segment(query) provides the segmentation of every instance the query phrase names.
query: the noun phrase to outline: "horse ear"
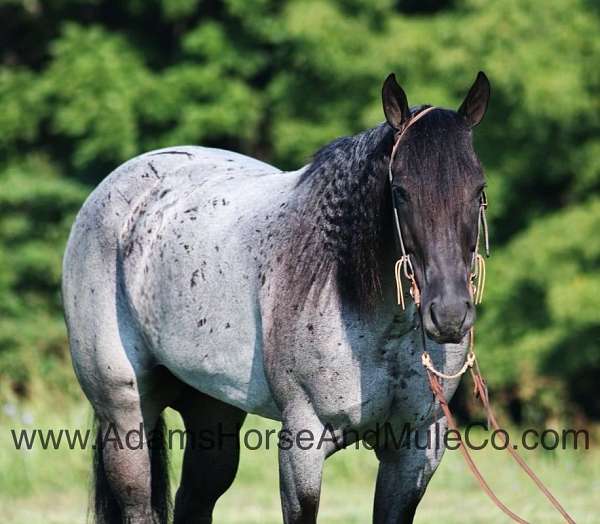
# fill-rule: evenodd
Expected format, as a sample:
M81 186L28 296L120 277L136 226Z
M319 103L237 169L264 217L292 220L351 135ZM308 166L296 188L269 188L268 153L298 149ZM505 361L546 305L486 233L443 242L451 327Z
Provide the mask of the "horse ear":
M488 105L491 89L489 81L486 75L480 70L477 76L465 99L458 110L458 113L464 117L470 127L474 127L480 123L484 116Z
M391 73L384 82L382 89L382 100L384 113L387 121L395 130L400 130L408 118L409 114L409 110L407 98L405 92L399 85L396 80L395 74Z

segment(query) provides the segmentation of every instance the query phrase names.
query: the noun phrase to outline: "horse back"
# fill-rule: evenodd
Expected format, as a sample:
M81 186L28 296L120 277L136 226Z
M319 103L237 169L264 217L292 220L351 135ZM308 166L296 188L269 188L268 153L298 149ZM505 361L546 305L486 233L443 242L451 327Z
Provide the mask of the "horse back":
M259 297L268 267L274 232L278 227L278 214L291 195L297 177L256 160L229 152L197 147L185 147L151 152L131 160L112 173L94 192L84 206L74 228L100 238L105 251L101 258L114 265L115 297L130 314L128 319L145 343L143 365L162 364L183 381L199 390L249 411L277 416L262 366L262 330Z

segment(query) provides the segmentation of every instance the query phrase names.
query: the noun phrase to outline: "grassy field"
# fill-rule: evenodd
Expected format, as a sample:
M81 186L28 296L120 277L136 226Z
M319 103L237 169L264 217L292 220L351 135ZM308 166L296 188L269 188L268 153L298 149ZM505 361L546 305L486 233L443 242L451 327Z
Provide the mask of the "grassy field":
M88 451L71 451L67 449L18 451L14 448L10 428L85 428L90 422L88 407L83 405L72 408L57 406L28 413L9 406L0 417L0 519L3 524L82 523L86 517L90 456ZM502 523L508 521L490 502L472 479L458 452L447 452L418 510L416 523ZM319 522L326 523L365 523L370 521L377 463L371 451L349 449L334 456L326 463ZM595 498L600 491L600 450L593 448L587 451L524 452L524 456L551 488L579 523L600 522L600 508ZM243 451L239 473L234 485L218 504L215 521L219 523L281 523L277 483L277 454L275 449L267 450ZM473 454L501 498L531 523L560 522L543 498L510 460L505 452L488 449ZM274 423L249 416L247 426L262 428L277 427ZM174 451L172 461L173 479L177 478L182 454ZM175 414L170 414L170 426L179 424Z

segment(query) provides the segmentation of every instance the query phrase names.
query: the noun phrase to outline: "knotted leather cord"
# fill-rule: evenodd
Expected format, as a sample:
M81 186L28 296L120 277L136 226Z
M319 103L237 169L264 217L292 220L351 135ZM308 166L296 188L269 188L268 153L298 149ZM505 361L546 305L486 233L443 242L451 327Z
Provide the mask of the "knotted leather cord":
M519 454L513 446L504 441L505 448L512 457L537 486L555 508L569 524L575 524L575 522L556 498L543 483L540 479ZM470 369L470 373L474 383L475 394L480 400L486 412L488 420L488 425L491 425L497 432L497 434L501 434L503 441L505 438L504 433L502 432L489 402L488 390L485 381L482 376L477 362L475 360L475 366Z
M441 378L448 379L454 379L459 377L466 372L468 368L470 368L474 365L475 361L475 354L470 350L467 355L466 361L465 362L460 370L453 374L445 374L435 369L433 362L429 353L424 351L422 355L422 363L425 368L430 372Z
M471 292L475 306L482 302L486 274L485 265L485 260L479 252L479 247L481 240L481 233L483 232L485 253L488 258L490 255L488 230L486 216L486 211L488 203L485 191L481 191L480 204L478 214L477 232L475 246L473 253L470 278L471 286Z
M498 498L477 467L474 461L463 442L462 437L459 441L459 449L471 471L483 490L499 509L514 521L523 524L530 524L525 520L511 510ZM448 403L445 398L442 387L434 374L428 372L428 376L430 387L434 395L438 400L446 418L450 428L459 434L459 430L450 410Z
M411 283L411 293L420 315L423 350L422 363L426 370L431 390L441 407L448 422L449 427L460 434L445 397L443 389L438 378L449 379L459 378L468 368L474 382L475 394L481 401L488 418L488 428L491 424L496 431L500 429L490 405L487 387L481 374L474 350L474 328L470 328L469 350L465 363L459 371L451 375L444 374L435 369L431 358L426 349L425 333L420 305L420 294L410 257L406 252L401 231L399 217L393 197L393 179L392 164L401 139L410 126L436 107L429 107L410 120L397 136L392 151L388 168L395 224L402 255L395 265L398 304L405 310L404 295L402 285L402 273ZM482 191L478 220L478 229L470 276L470 288L474 304L481 304L485 283L485 261L478 251L481 232L483 232L485 254L489 257L489 239L485 211L487 207L487 195ZM500 510L518 524L530 524L512 511L497 497L482 475L461 438L459 442L459 448L470 470L484 491ZM517 463L534 482L568 524L576 524L572 518L512 446L506 444L505 448Z
M473 301L475 305L481 304L485 285L486 271L484 258L479 253L475 253L475 260L473 269L471 273L471 292L473 297Z

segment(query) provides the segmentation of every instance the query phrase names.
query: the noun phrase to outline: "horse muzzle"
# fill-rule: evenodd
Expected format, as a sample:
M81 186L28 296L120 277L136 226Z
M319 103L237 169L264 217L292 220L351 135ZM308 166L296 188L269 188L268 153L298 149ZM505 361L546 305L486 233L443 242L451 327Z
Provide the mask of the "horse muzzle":
M427 336L436 342L441 343L460 343L473 325L475 318L475 309L471 296L467 293L460 293L458 294L450 294L446 296L438 295L426 300L421 304L423 324Z

